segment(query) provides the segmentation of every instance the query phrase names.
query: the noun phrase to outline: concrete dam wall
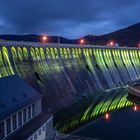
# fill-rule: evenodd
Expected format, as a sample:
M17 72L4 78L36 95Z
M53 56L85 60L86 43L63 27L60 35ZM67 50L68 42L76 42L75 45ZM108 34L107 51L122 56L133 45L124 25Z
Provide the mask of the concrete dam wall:
M47 108L51 107L55 111L67 106L75 101L80 98L89 94L93 94L97 93L100 94L100 92L105 90L127 85L128 81L132 81L140 78L140 50L133 48L109 48L104 46L100 47L96 46L65 45L58 44L50 44L24 43L1 43L0 48L0 77L2 77L14 74L18 74L22 78L26 80L30 85L36 89L41 93L45 95Z

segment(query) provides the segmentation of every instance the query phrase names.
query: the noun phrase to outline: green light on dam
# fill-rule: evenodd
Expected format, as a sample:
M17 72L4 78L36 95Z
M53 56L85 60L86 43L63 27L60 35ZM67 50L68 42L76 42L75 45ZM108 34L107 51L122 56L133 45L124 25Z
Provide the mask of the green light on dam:
M86 60L87 64L91 71L93 71L95 75L97 70L95 66L95 65L104 73L105 79L109 78L112 82L112 86L116 87L115 82L111 77L110 71L112 72L116 72L119 77L121 75L117 72L120 71L127 71L127 79L131 80L134 78L140 77L139 76L140 71L139 66L139 58L140 54L139 50L108 49L88 48L45 48L39 47L41 48L25 47L8 47L8 49L5 47L1 47L0 54L1 62L1 77L16 73L20 75L22 77L24 72L19 68L23 66L24 67L32 67L31 65L33 65L33 70L43 74L46 73L49 75L51 74L51 69L55 70L55 72L59 72L63 71L63 64L65 66L64 67L73 68L79 70L85 67L85 62ZM130 77L130 73L131 73L133 72L134 77Z
M78 98L83 98L87 95L95 95L113 88L122 87L126 85L128 81L131 81L140 78L140 50L132 48L131 49L123 48L92 47L80 47L68 45L68 47L47 46L37 47L39 46L32 47L34 46L19 45L17 47L13 46L0 46L0 77L4 77L10 75L16 74L24 79L32 86L40 92L46 95L47 101L47 105L54 109L58 110L71 104L80 99ZM111 111L117 108L121 108L123 107L132 105L131 103L125 100L126 96L122 94L118 96L112 92L111 97L102 99L101 100L96 107L91 105L87 109L82 117L78 120L74 120L70 126L73 126L89 118L93 118L101 114L103 114L107 111Z

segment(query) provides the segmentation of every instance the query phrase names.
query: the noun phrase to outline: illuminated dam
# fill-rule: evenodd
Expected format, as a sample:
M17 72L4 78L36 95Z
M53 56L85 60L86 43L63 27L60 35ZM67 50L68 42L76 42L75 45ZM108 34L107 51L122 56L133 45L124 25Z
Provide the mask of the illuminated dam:
M140 50L136 48L120 48L118 47L110 48L106 46L76 45L56 44L46 44L26 42L0 42L0 77L17 74L24 79L33 87L45 96L46 100L46 108L51 108L54 112L68 106L73 103L77 101L81 97L96 93L100 94L100 92L105 91L109 89L114 89L118 87L123 87L129 82L140 78ZM115 98L116 93L109 98ZM116 99L121 97L119 95Z

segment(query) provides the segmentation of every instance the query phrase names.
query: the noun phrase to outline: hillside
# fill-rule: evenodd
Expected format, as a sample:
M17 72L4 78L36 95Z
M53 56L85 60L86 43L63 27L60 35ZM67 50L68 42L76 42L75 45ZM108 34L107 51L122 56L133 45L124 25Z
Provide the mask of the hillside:
M122 29L119 30L111 33L99 36L93 36L95 37L90 36L86 36L87 41L88 39L89 44L95 44L106 45L108 41L112 40L116 41L119 45L123 46L127 45L125 46L130 46L135 47L133 46L138 46L138 45L140 42L140 23L137 23L137 24L129 26L129 27Z
M99 45L106 45L110 40L114 40L115 41L121 46L126 46L137 47L140 42L140 23L139 23L132 25L126 28L122 29L119 30L111 33L99 36L88 35L84 37L86 39L86 43L88 44ZM37 35L32 34L28 35L0 35L0 39L8 40L21 41L27 41L42 42L42 37L41 35ZM52 36L47 37L49 38L48 42L51 43L60 43L73 44L77 44L79 43L79 39L72 40L62 37Z

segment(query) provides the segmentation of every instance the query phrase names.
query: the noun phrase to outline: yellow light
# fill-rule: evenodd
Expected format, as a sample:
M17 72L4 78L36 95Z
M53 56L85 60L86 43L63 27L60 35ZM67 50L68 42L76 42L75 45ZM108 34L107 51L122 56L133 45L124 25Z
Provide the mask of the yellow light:
M43 36L43 41L46 41L47 40L47 36Z
M115 41L111 40L113 41L109 41L107 45L108 46L112 47L115 46Z
M80 39L80 44L85 44L85 39Z

